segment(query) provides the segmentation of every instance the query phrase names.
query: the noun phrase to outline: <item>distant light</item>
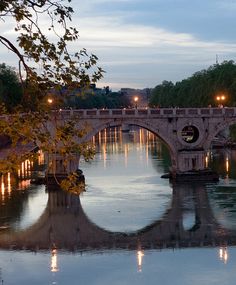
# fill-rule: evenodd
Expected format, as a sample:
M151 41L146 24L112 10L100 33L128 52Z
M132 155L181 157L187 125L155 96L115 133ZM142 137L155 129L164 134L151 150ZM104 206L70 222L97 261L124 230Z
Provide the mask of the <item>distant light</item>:
M228 174L229 170L229 159L230 158L226 157L226 171Z
M224 95L217 95L216 98L217 101L225 100L226 98L226 96Z
M47 102L50 104L52 104L53 100L50 98L48 98Z
M205 158L205 164L207 168L209 164L209 158L207 154Z
M142 270L142 261L144 254L144 252L140 250L138 250L137 253L138 268L138 271L141 272Z
M226 264L228 260L228 256L227 247L220 247L219 252L219 256L220 260L221 260Z
M135 103L136 102L140 99L136 96L134 98Z

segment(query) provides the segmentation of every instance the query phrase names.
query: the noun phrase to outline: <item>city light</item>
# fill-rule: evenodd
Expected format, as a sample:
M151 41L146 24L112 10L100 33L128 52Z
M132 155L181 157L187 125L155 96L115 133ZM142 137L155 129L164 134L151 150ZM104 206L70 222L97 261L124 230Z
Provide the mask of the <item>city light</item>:
M224 101L226 99L225 95L220 95L222 96L217 96L216 99L218 101Z
M139 97L137 96L135 96L134 98L135 106L136 110L137 109L138 101L139 101Z
M217 102L219 107L223 107L223 103L225 102L226 98L227 97L223 94L221 95L217 95L215 99L216 99Z
M53 99L52 98L48 98L47 101L50 105L51 104L53 103Z
M209 162L209 158L207 154L205 157L205 167L208 168Z
M229 159L230 158L226 157L226 171L228 174L229 170Z

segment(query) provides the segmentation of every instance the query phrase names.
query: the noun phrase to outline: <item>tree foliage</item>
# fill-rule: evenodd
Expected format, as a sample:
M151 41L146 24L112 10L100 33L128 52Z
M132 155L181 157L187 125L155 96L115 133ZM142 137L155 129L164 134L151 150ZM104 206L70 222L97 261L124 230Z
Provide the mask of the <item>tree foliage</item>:
M232 61L224 61L223 63L210 66L208 69L197 72L190 77L174 84L172 82L164 81L153 89L150 102L150 106L173 107L199 107L216 106L220 103L216 101L217 95L224 94L226 97L225 105L230 106L236 106L236 64Z
M102 92L98 93L94 93L96 94L88 93L84 94L84 96L76 96L68 102L69 106L76 108L88 109L95 108L126 108L130 106L131 104L129 100L125 95L118 92L110 92L108 93Z
M101 68L96 67L97 57L93 54L89 55L84 48L72 53L68 48L71 44L79 39L79 33L76 28L70 25L71 18L73 13L72 7L65 5L65 1L61 1L41 0L37 1L33 0L12 0L14 1L2 0L0 6L0 19L4 23L7 19L12 18L15 22L15 31L17 35L16 41L18 46L0 33L0 42L17 56L19 61L19 73L21 80L25 77L24 84L24 103L32 107L29 103L31 97L37 96L39 100L34 102L34 108L36 103L41 103L42 99L50 89L59 89L65 86L72 88L76 86L85 87L91 82L95 82L101 78L103 72ZM48 23L48 27L41 24L41 21Z
M0 103L4 104L9 111L19 104L20 104L22 97L22 90L20 82L16 72L12 67L6 65L6 64L2 63L1 65L0 63Z
M97 66L97 62L98 58L93 54L89 54L84 47L72 52L70 48L76 45L78 48L79 33L77 29L71 25L73 9L70 5L71 0L11 0L0 0L0 19L1 23L0 38L0 44L14 54L18 59L18 71L22 89L21 102L16 101L20 98L14 96L14 101L8 88L7 98L3 99L17 108L9 108L14 115L10 119L0 121L0 133L10 136L14 146L19 140L24 144L32 141L38 144L48 152L70 153L74 151L80 151L81 154L90 157L93 150L88 145L78 146L75 141L71 142L71 137L79 136L83 134L85 130L77 130L72 120L66 122L62 124L55 123L55 127L57 127L56 136L51 137L51 133L42 126L46 126L46 121L51 120L50 109L47 103L48 96L52 93L58 102L63 102L66 94L63 90L70 92L76 88L85 88L101 78L103 74L103 70ZM9 22L13 22L16 38L12 40L3 34L4 24L8 24ZM0 115L6 114L10 111L6 108L2 107L0 110ZM22 115L22 112L27 112L27 115Z

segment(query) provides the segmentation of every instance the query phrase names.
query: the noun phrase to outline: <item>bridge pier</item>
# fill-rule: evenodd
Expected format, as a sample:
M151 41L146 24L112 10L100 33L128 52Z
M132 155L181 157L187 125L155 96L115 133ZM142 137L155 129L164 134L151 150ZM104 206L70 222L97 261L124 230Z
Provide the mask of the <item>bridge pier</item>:
M184 172L194 170L204 170L205 168L205 160L206 154L204 150L191 150L193 149L189 150L179 151L177 157L177 162L178 168L180 172Z
M81 181L84 181L84 177L81 170L79 170L79 163L80 155L76 153L72 155L68 155L68 156L57 153L53 153L55 154L47 154L46 156L47 166L48 164L46 175L46 181L47 185L55 185L60 183L63 179L67 178L69 174L76 172L79 174L79 179L81 179Z
M197 180L209 180L218 181L219 179L219 175L215 172L208 168L206 164L206 159L207 153L205 150L199 149L201 150L190 149L188 150L179 150L177 154L177 159L176 168L172 168L170 172L172 178L183 181L186 180L186 181Z

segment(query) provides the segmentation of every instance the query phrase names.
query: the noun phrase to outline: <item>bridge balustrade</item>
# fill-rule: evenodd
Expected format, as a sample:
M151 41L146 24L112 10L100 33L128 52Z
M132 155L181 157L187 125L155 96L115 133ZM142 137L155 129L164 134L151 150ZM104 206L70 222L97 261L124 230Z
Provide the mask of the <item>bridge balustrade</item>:
M111 110L100 110L100 115L103 115L101 116L105 115L109 115L111 113L109 111Z
M211 109L207 108L204 108L200 109L201 116L202 115L210 115L210 113Z
M122 115L122 110L112 110L112 114L115 115Z
M222 113L223 110L220 108L214 108L213 111L213 115L222 115L223 111Z
M147 109L141 110L143 109L139 110L138 109L138 114L141 115L147 115L148 114L148 110Z
M228 115L235 115L235 108L226 108L225 110L225 114Z
M226 115L229 116L236 116L236 108L230 108L226 107L224 108L161 108L153 109L149 108L141 109L90 109L84 110L80 109L72 110L61 110L60 115L64 118L68 118L71 116L82 117L86 118L87 117L122 116L138 116L136 117L143 116L155 116L157 115L165 117L186 116L205 116L210 117Z
M198 109L189 109L188 112L189 115L195 115L199 114L198 111Z
M161 110L159 109L151 109L150 112L151 115L158 115L156 114L160 115Z
M182 109L176 109L176 115L185 115L186 114L186 110L181 108Z

